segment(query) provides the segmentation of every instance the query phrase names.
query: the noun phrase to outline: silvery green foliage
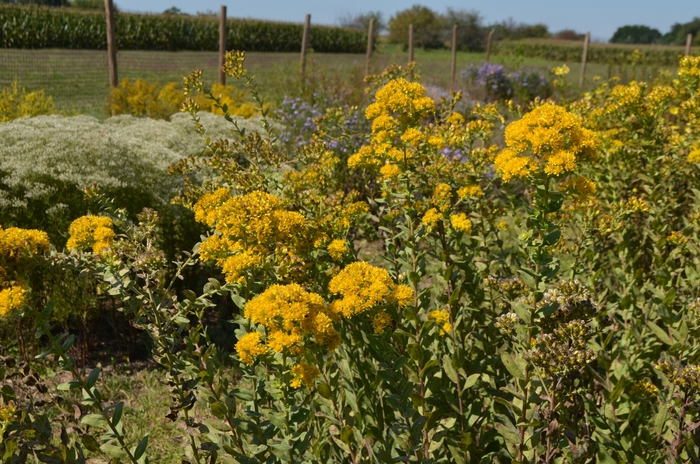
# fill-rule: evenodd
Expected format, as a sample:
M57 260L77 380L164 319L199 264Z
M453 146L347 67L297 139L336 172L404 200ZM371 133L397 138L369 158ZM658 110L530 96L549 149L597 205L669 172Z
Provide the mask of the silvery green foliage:
M86 213L81 190L96 184L108 195L114 197L117 205L127 207L133 215L145 206L157 208L167 204L180 191L182 180L168 175L168 167L184 157L195 155L205 147L204 141L194 132L188 114L175 114L170 122L124 115L110 118L103 123L93 117L83 115L70 117L56 115L22 119L0 124L0 214L4 226L10 225L43 227L56 221L66 228L66 222ZM202 121L207 128L209 137L236 139L238 135L231 124L222 117L208 113L201 113ZM258 121L239 118L237 124L248 131L263 130Z

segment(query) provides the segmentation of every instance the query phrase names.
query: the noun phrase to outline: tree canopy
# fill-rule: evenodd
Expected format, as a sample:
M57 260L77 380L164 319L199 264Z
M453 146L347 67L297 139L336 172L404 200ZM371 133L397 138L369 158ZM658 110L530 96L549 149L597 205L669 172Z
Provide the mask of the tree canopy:
M625 25L617 29L610 40L610 43L639 44L647 44L658 43L662 36L659 30L643 25Z

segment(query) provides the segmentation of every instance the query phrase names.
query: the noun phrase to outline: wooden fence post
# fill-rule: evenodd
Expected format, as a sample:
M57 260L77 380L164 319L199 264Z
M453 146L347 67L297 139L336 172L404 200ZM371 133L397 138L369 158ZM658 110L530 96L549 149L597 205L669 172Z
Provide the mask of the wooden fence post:
M408 58L409 63L414 61L414 35L413 24L409 24L409 37L408 42L409 60Z
M303 32L301 52L301 72L303 77L305 73L307 49L309 40L309 36L310 22L311 15L307 13L305 20Z
M366 58L365 72L365 76L369 75L370 69L370 62L373 50L373 44L374 22L375 22L374 18L371 18L369 23L368 34L368 40Z
M687 36L686 41L685 56L689 56L690 54L691 47L693 35L690 32Z
M590 32L587 32L585 35L583 51L582 60L582 65L579 85L583 88L586 69L587 57L590 39Z
M451 71L451 87L454 88L455 86L456 64L457 40L457 28L459 27L454 23L452 33L452 42Z
M493 37L494 31L490 30L488 35L486 53L485 62L489 62L491 51Z
M110 87L115 88L118 84L117 59L117 48L115 32L114 9L113 0L105 0L106 27L107 33L107 43L109 67L110 83Z
M224 86L226 82L226 75L224 71L225 58L227 42L226 20L227 14L227 7L224 5L222 5L220 11L219 39L219 83Z

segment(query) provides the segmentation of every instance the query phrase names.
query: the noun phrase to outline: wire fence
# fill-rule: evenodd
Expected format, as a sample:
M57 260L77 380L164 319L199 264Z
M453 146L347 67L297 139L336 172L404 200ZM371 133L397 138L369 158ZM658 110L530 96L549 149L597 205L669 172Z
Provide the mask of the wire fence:
M101 118L106 116L105 104L110 90L107 51L89 50L42 49L35 50L19 49L0 49L0 88L7 88L15 81L28 91L43 90L54 99L57 110L67 114L75 113L88 114ZM188 74L194 69L202 69L212 80L217 74L217 52L176 52L124 51L118 53L119 79L132 79L140 78L160 82L180 82L183 76Z

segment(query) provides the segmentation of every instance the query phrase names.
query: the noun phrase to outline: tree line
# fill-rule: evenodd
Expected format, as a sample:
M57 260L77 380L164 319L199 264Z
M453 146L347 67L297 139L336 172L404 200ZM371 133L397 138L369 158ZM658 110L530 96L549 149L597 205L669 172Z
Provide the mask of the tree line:
M658 29L643 25L627 25L618 28L610 40L611 43L648 44L683 45L686 43L688 33L693 35L695 45L700 45L700 17L696 17L687 23L674 23L666 34L662 34Z

